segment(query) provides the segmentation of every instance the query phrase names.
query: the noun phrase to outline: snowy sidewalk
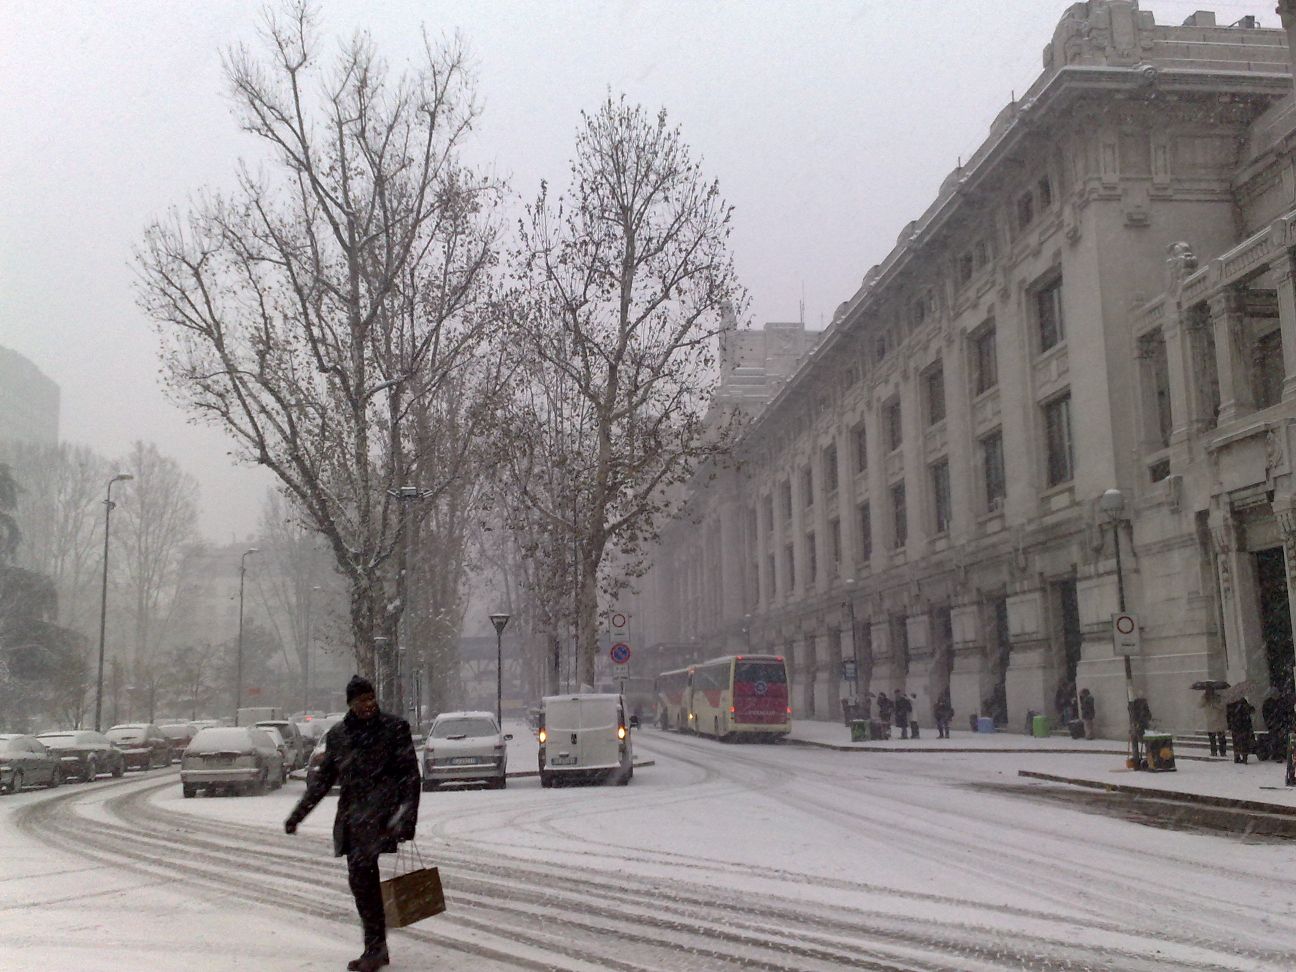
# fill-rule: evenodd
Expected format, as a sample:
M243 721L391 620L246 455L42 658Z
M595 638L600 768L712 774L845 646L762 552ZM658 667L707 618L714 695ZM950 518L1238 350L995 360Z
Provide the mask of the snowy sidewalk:
M870 750L884 752L926 751L937 752L1022 752L1125 753L1125 741L1108 739L1078 740L1062 736L1035 737L1016 732L977 733L953 728L949 739L939 739L935 729L923 729L919 739L901 739L894 728L891 740L851 742L849 729L839 722L802 720L794 722L788 741L792 743L841 750Z

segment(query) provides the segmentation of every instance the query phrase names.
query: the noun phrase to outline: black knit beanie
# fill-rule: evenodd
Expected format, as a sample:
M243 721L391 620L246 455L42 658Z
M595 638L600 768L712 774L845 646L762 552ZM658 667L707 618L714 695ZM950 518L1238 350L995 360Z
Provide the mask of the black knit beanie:
M372 695L375 691L371 682L367 679L357 674L351 678L346 687L346 699L348 706L356 698L367 693Z

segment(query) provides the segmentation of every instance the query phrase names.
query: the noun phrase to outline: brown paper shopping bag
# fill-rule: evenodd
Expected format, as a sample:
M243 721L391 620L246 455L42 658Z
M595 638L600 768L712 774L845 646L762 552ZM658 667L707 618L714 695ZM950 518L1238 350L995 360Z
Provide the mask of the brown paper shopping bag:
M411 852L398 851L394 877L381 881L381 890L387 926L393 928L404 927L444 911L446 906L437 867L425 867L416 845Z

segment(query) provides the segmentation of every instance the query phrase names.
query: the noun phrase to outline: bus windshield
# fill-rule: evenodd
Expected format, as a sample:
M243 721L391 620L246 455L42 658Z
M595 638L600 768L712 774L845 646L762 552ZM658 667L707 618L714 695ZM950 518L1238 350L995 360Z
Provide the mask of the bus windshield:
M781 684L787 681L785 665L781 662L771 661L737 661L734 676L735 682L764 682L768 684Z

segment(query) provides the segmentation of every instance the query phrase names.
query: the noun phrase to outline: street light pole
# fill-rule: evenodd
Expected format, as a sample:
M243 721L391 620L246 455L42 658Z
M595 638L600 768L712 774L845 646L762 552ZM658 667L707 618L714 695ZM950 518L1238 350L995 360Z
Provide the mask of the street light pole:
M97 672L97 679L94 729L101 732L103 686L105 657L106 607L109 549L109 537L110 517L114 504L111 498L112 485L116 482L133 480L132 474L119 473L110 479L107 485L107 493L105 501L105 527L101 603L100 633Z
M502 726L502 634L510 619L510 615L506 613L497 613L489 616L497 634L497 688L496 711L497 725Z
M1123 495L1119 489L1109 489L1101 496L1099 507L1108 517L1113 529L1114 547L1118 593L1118 610L1122 615L1127 611L1122 565L1120 535L1120 524L1124 507ZM1131 657L1126 653L1123 657L1125 682L1127 695L1128 731L1134 769L1138 769L1140 762L1140 743L1134 716L1134 688Z
M244 597L246 566L246 559L249 555L259 553L258 548L249 548L241 556L240 563L239 608L236 659L236 676L234 718L235 725L238 725L238 711L241 707L243 672Z

